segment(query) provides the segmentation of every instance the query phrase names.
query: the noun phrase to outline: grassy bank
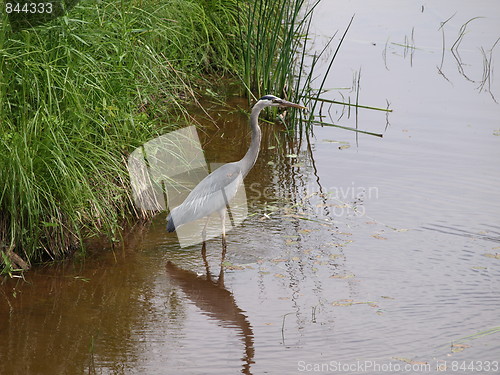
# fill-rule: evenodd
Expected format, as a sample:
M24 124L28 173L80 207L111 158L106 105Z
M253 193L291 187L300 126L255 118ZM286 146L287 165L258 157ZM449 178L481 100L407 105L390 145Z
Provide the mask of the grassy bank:
M176 126L185 120L184 106L192 94L191 81L207 72L228 71L234 67L234 38L226 37L236 25L234 4L230 1L188 1L184 0L123 2L124 1L86 1L72 9L70 13L45 25L13 32L6 17L1 20L0 32L0 247L3 273L25 267L40 260L58 258L80 246L85 238L103 234L112 239L117 238L122 221L134 213L129 194L128 178L124 161L129 152L167 127Z
M289 93L295 27L303 0L299 1L175 0L98 1L88 0L78 4L66 15L36 27L13 31L6 15L0 22L0 271L7 274L45 259L57 259L82 246L85 239L102 235L112 240L118 238L123 220L137 216L132 204L125 159L133 149L169 128L181 125L189 118L184 107L194 98L195 84L207 74L228 74L241 78L242 86L257 94L272 92L285 96ZM277 61L279 69L271 69Z

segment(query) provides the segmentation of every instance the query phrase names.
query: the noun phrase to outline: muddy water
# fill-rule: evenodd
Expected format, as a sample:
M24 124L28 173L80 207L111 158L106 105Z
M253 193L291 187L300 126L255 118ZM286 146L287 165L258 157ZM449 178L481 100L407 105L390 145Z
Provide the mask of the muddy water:
M220 240L209 240L207 251L212 276L207 280L199 246L181 249L174 234L165 234L163 214L149 225L132 228L123 245L95 256L43 267L27 274L24 280L8 280L0 286L0 374L189 374L380 373L384 372L467 373L498 373L500 356L500 259L500 167L500 107L493 98L500 98L498 79L482 85L484 61L481 47L488 54L500 34L500 11L496 2L481 2L481 6L440 2L439 6L414 1L411 7L391 1L336 3L324 0L314 22L318 46L356 12L355 20L329 79L327 99L356 98L352 85L361 69L359 99L362 104L385 107L387 99L395 111L387 117L383 112L358 111L357 122L360 129L383 133L383 138L360 136L335 128L316 128L310 146L287 141L280 126L265 126L260 158L246 180L250 218L228 234L228 262L223 282L219 280ZM200 136L209 162L235 161L245 153L248 128L245 115L213 105L210 112L216 123ZM345 126L356 126L355 112L341 107L322 108L327 120ZM459 58L449 51L465 22L476 16L487 16L471 22L458 50ZM500 47L492 51L492 62L498 61ZM230 104L244 107L244 102L235 98ZM440 29L440 23L456 15Z

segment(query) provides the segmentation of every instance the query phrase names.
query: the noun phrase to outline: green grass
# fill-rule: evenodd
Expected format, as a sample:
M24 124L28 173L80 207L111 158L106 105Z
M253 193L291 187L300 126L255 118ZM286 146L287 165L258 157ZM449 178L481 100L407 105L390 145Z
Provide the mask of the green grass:
M82 246L86 238L103 235L112 240L119 238L120 226L124 220L134 214L125 162L128 153L163 130L185 122L185 105L193 95L193 82L205 73L226 72L234 68L237 25L236 8L232 0L114 1L83 1L68 14L36 28L12 31L5 15L0 24L0 182L0 266L5 274L43 259L57 259Z

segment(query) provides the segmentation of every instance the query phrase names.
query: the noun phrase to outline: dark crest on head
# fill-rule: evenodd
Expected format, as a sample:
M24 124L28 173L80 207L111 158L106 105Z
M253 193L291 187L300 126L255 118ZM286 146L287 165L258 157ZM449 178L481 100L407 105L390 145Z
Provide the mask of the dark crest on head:
M275 99L279 99L275 96L271 95L266 95L262 97L258 100L260 101L261 100L271 100L271 101Z

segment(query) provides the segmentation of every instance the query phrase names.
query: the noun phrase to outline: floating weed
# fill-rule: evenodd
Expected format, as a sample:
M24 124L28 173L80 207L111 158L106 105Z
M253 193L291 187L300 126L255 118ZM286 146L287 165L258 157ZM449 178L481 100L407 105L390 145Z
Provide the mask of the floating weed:
M295 235L282 235L283 238L289 238L296 239L300 238L300 237L294 234Z
M456 344L452 343L451 348L451 352L454 353L458 353L463 351L466 349L471 347L471 345L463 344Z
M277 258L270 260L275 263L280 263L288 261L288 259L282 258Z
M346 274L342 275L333 275L329 277L332 279L350 279L355 277L355 275L353 274Z
M338 247L343 247L353 242L352 240L347 240L341 243L339 242L328 242L323 245L329 246ZM345 233L341 233L339 234L343 234Z
M355 301L351 299L341 299L336 301L332 302L332 306L344 306L363 305L367 305L374 308L378 307L378 306L375 302L369 301Z
M494 259L500 259L500 253L494 253L496 254L490 253L484 253L483 256Z
M343 144L347 144L350 142L340 141L325 139L324 139L320 142L326 143Z
M416 361L408 358L402 357L393 357L393 359L399 361L412 365L427 365L428 363L429 362L421 361Z
M379 234L375 234L370 236L373 236L371 237L382 240L387 240L387 238L382 236Z
M225 265L224 268L230 270L243 270L247 267L241 265L233 264L227 264L229 265Z

